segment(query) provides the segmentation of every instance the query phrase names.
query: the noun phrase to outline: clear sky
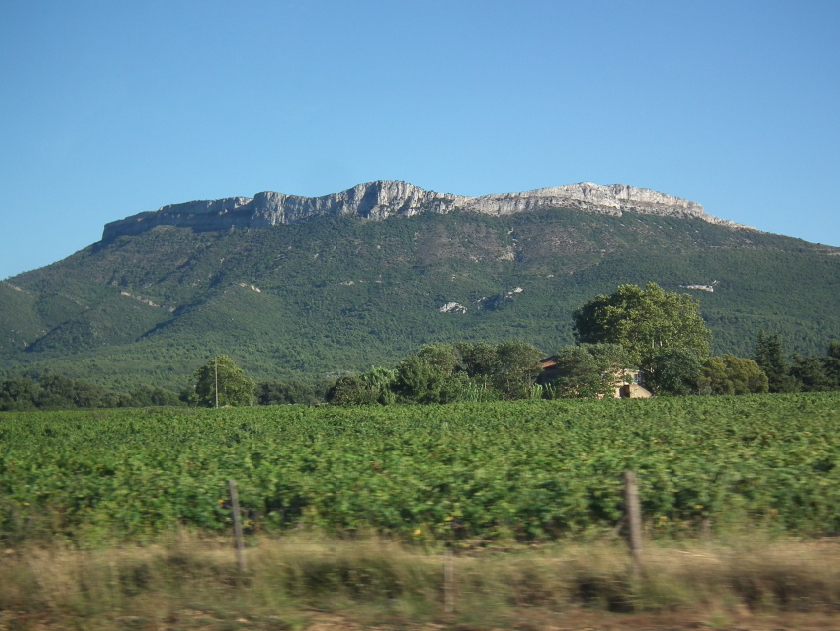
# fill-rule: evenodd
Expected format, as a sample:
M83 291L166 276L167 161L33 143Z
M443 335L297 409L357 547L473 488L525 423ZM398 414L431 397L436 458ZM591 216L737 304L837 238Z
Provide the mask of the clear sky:
M434 191L471 195L517 191L587 181L650 188L702 203L709 213L763 230L840 246L840 0L755 1L457 0L256 0L6 1L2 3L0 130L0 279L57 261L98 240L104 223L180 201L251 195L264 190L312 196L340 191L362 182L397 178Z

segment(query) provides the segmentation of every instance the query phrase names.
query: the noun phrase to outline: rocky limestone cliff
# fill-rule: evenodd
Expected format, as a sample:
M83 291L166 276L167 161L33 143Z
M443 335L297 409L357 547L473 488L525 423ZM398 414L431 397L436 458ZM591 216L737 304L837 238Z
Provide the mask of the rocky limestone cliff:
M358 185L342 192L313 198L270 192L257 193L254 198L236 197L207 201L196 201L165 206L156 211L145 212L105 225L102 241L109 241L123 235L137 235L161 225L189 227L201 231L218 231L233 228L258 228L302 222L319 216L348 215L373 220L381 220L393 216L411 216L424 212L446 213L455 210L475 212L497 216L548 208L572 208L587 212L620 216L627 211L648 214L702 219L707 222L737 227L743 226L707 214L700 204L651 190L618 184L604 186L587 182L522 192L469 197L428 191L405 182L393 181L379 181Z

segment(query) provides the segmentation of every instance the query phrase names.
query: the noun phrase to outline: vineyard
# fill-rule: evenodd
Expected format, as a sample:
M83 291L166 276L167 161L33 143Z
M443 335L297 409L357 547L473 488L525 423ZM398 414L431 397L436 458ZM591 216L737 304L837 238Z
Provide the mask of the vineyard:
M510 403L342 408L285 406L211 410L164 408L125 410L4 413L0 419L0 538L8 542L58 538L74 540L143 539L178 528L204 533L228 531L231 522L226 492L228 480L236 480L249 531L269 533L311 529L342 537L373 532L407 541L462 538L542 541L612 529L622 517L621 473L630 468L638 473L644 518L651 533L676 536L696 534L702 526L720 530L758 526L772 531L813 536L840 533L840 393L586 401L523 401Z

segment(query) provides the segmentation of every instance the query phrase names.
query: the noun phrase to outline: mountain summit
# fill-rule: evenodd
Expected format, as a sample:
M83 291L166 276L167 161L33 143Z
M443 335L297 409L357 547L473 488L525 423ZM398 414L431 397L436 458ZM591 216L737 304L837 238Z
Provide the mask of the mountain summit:
M109 242L120 236L134 236L161 225L187 227L200 231L217 231L232 228L261 228L282 224L300 223L319 216L354 216L379 221L392 216L411 216L426 212L444 214L457 210L499 216L548 208L567 208L620 217L626 211L650 215L690 218L698 218L710 223L741 227L734 223L707 214L699 203L650 190L620 184L600 185L587 182L515 193L495 194L473 197L428 191L408 183L397 181L377 181L358 185L348 190L319 197L304 197L271 192L257 193L253 198L239 197L189 202L165 206L156 211L145 212L105 225L102 241Z

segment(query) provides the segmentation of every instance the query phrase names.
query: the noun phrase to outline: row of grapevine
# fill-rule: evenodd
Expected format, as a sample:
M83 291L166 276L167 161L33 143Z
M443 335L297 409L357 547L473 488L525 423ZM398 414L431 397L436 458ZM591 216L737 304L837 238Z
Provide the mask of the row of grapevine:
M180 526L207 532L228 530L230 522L226 499L227 480L236 479L249 529L271 532L310 527L337 534L374 531L407 539L463 537L482 538L552 539L614 526L621 514L621 471L638 471L645 518L653 531L691 532L705 519L716 525L757 524L802 535L840 532L840 393L812 394L599 401L524 401L507 403L349 408L307 408L295 406L214 410L170 409L5 413L0 421L0 537L143 538Z

